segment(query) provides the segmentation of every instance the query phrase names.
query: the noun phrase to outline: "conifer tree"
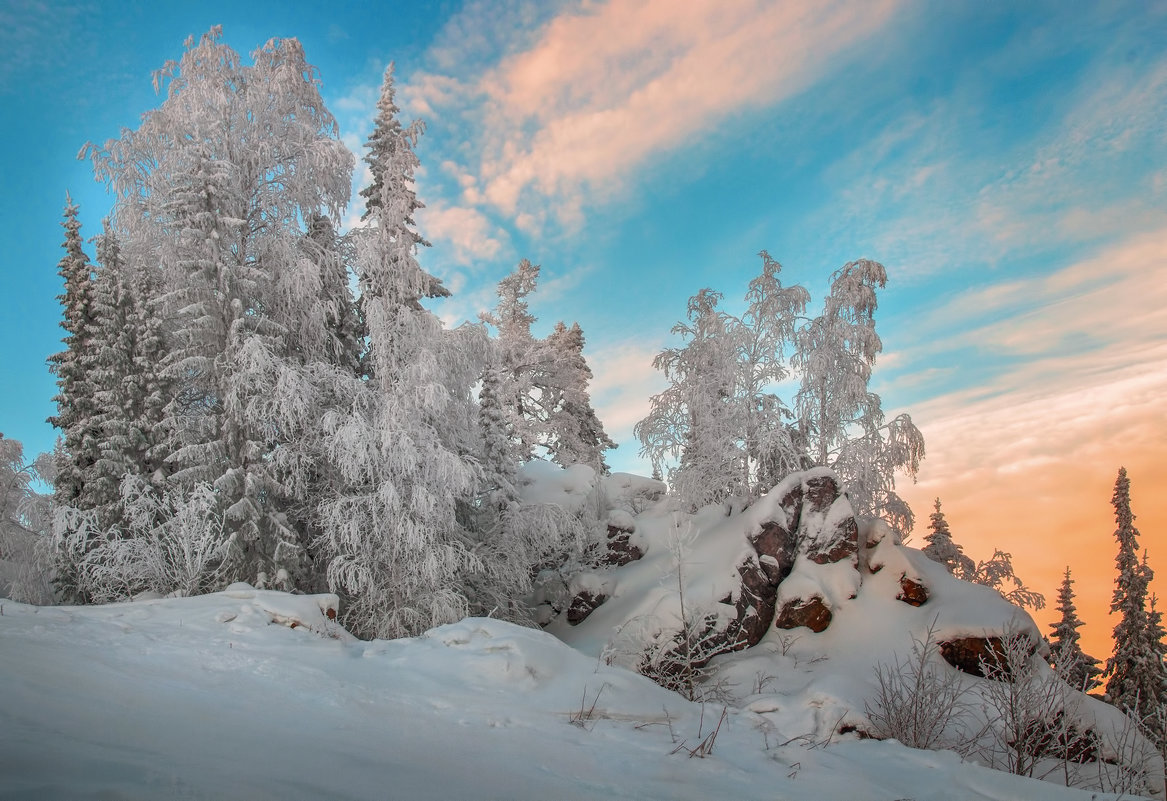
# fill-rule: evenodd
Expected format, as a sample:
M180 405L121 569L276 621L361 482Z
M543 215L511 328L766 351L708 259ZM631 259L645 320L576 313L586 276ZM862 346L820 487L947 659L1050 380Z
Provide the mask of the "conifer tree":
M49 357L50 370L57 376L58 394L53 398L58 412L47 420L61 431L62 443L59 449L54 486L56 502L92 509L85 487L93 478L93 468L100 455L99 432L95 420L97 412L90 379L84 362L93 333L93 268L83 249L78 207L67 194L62 225L65 229L64 254L58 264L58 272L64 283L64 292L57 297L63 306L64 350Z
M608 467L604 460L604 451L618 447L606 433L591 404L588 385L593 375L583 355L585 340L580 326L574 322L570 328L560 321L546 340L546 353L553 377L548 393L552 400L548 450L552 460L564 466L582 464L590 466L599 474L607 473Z
M418 265L417 250L425 242L412 226L412 212L420 207L412 181L418 165L414 149L422 124L400 125L394 100L393 67L386 71L367 160L373 171L373 182L366 190L368 227L354 231L354 258L368 333L369 382L351 379L350 407L327 414L323 422L331 460L337 471L336 493L320 506L320 545L328 559L328 583L349 598L349 622L363 636L393 637L416 634L432 626L462 618L469 606L459 587L459 575L482 565L457 517L458 503L473 497L480 481L476 466L451 449L438 432L437 423L454 400L441 379L442 328L439 320L419 303L441 284Z
M970 579L976 573L976 563L964 553L962 547L953 540L948 523L941 508L940 498L936 498L933 512L930 517L929 532L924 538L927 544L921 551L929 558L945 566L949 573L959 578Z
M96 510L98 528L104 530L122 520L120 483L130 474L150 479L163 463L159 436L165 401L159 366L165 354L161 318L152 307L154 303L152 276L127 261L107 219L97 242L98 269L94 283L92 340L84 359L98 413L95 418L99 432L99 457L94 466L94 478L86 488L87 507Z
M323 351L322 282L317 263L301 257L305 221L322 212L339 214L348 198L352 159L336 135L334 120L323 105L315 73L295 39L274 39L252 53L251 67L220 40L220 28L214 28L156 76L156 87L165 84L166 98L139 126L99 149L90 147L98 172L118 193L118 238L144 262L161 265L160 303L170 332L162 375L171 385L161 428L165 432L169 477L187 490L209 483L214 492L198 494L219 503L237 548L231 577L255 581L260 573L299 565L304 547L303 534L288 528L286 512L301 481L289 456L290 416L317 416L302 407L307 397L295 389L306 359Z
M1099 666L1100 661L1082 651L1078 629L1084 624L1077 616L1070 569L1067 565L1059 590L1057 609L1061 615L1060 619L1051 625L1052 632L1050 637L1051 659L1054 667L1062 678L1073 687L1085 692L1095 688L1100 682L1099 677L1102 672Z
M1110 611L1121 616L1113 631L1115 649L1106 666L1108 677L1106 692L1110 702L1119 708L1130 710L1140 719L1148 716L1163 694L1162 659L1154 659L1160 643L1151 643L1151 622L1148 615L1148 586L1152 575L1148 565L1140 562L1138 554L1138 532L1134 524L1135 517L1131 509L1130 482L1125 468L1119 468L1111 501L1117 525L1114 534L1118 544L1115 587Z

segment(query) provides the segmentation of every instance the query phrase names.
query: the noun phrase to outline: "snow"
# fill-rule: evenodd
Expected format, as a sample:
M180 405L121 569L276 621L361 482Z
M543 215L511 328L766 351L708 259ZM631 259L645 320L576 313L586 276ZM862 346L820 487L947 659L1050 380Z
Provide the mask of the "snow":
M701 799L718 798L849 799L1084 799L1087 795L962 763L953 753L914 751L889 742L842 739L827 745L814 737L798 698L729 709L708 758L690 758L676 746L694 747L713 730L722 709L690 703L641 677L581 653L543 632L488 619L466 619L412 639L356 641L326 617L336 597L293 595L236 585L219 594L87 607L33 607L4 600L0 613L0 797L59 799L244 798L251 799ZM831 715L828 689L822 697L820 715Z

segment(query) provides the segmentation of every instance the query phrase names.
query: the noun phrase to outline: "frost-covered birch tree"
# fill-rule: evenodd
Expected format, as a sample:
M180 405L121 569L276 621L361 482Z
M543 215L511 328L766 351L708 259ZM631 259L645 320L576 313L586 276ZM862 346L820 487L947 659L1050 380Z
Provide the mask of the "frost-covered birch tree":
M872 370L883 343L875 331L876 291L886 285L886 271L879 262L863 259L849 263L834 273L822 314L800 328L793 363L801 375L801 386L795 397L795 410L813 463L832 467L842 479L858 514L884 518L903 533L911 529L914 520L910 508L895 492L895 472L901 471L914 478L924 454L924 438L906 413L886 421L879 396L868 389Z
M763 272L751 281L746 298L749 307L740 319L718 308L723 295L707 288L689 300L689 321L676 324L672 332L686 340L685 347L665 349L654 361L654 366L664 372L670 387L651 399L651 413L637 425L636 433L642 444L642 451L658 470L665 462L675 460L676 466L669 469L669 485L693 506L738 497L749 500L766 491L801 464L801 455L789 409L778 393L778 386L788 375L786 350L808 297L802 286L783 287L779 279L780 264L762 251Z
M273 39L252 54L253 65L245 65L236 52L219 41L220 29L214 28L156 75L155 84L167 95L159 108L145 115L140 126L99 148L90 147L98 173L118 195L114 218L119 239L160 269L160 303L170 328L163 374L172 386L161 427L167 438L170 479L189 489L204 482L213 488L236 544L234 577L254 580L260 572L272 572L304 550L301 535L288 527L284 512L295 477L283 473L289 462L277 458L291 437L285 414L305 399L290 390L304 354L320 352L327 328L322 316L305 313L318 308L322 284L318 264L300 257L304 221L319 213L339 214L347 201L352 158L337 137L334 122L320 97L316 75L296 39Z
M638 422L634 430L642 445L641 453L650 458L655 466L674 461L668 470L669 487L693 508L748 494L749 488L743 482L745 457L738 444L742 433L732 401L737 382L735 327L732 317L717 308L723 295L710 289L703 289L688 301L688 320L676 323L671 332L685 340L682 347L667 348L655 357L653 366L664 373L668 386L663 392L652 397L649 416Z
M541 267L523 258L513 272L500 281L497 289L498 303L493 311L482 315L482 320L497 330L491 369L495 372L495 386L491 402L496 404L508 431L513 457L518 463L545 456L562 465L587 464L602 473L607 469L603 456L605 451L617 447L605 431L591 404L588 387L592 374L583 355L584 335L577 323L569 327L560 321L546 339L536 339L530 329L536 319L529 309L528 298L536 288Z

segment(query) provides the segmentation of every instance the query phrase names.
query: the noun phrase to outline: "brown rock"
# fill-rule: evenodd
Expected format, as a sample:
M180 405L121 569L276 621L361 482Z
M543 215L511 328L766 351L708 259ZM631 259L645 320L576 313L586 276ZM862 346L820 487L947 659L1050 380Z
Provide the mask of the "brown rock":
M781 629L792 629L803 625L816 633L824 631L829 625L833 615L820 596L815 596L808 600L796 599L787 602L778 614L775 626Z
M856 557L858 552L858 526L853 514L841 516L831 529L814 532L814 537L806 530L809 519L820 520L826 518L841 494L836 481L831 476L820 475L811 478L804 482L805 489L803 505L799 517L798 539L804 544L807 558L818 564L829 564Z
M916 607L923 605L929 599L929 593L927 588L920 580L916 579L908 578L906 574L902 574L900 581L901 591L895 598Z
M594 595L587 591L582 591L574 597L567 611L567 618L570 625L577 625L587 618L592 612L607 600L608 596L602 594Z
M1000 664L1005 668L1007 677L1006 650L1001 638L997 636L983 637L973 636L942 642L938 645L942 656L952 666L968 674L979 677L985 677L983 664L996 665Z
M607 531L607 546L605 554L601 561L604 565L617 567L625 565L642 558L644 554L642 550L630 542L632 532L609 524Z

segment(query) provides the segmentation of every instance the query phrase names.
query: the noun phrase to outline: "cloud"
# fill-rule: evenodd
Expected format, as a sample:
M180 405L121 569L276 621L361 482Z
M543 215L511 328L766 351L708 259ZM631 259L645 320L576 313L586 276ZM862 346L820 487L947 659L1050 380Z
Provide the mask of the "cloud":
M622 446L606 457L616 471L647 473L651 468L637 454L640 445L633 435L634 425L645 417L650 409L650 398L665 388L664 376L652 367L653 358L664 348L663 340L603 345L585 354L594 376L589 389L593 407L610 437Z
M482 213L476 209L457 206L449 206L439 201L431 204L418 212L418 225L425 235L437 243L436 247L444 249L441 243L447 243L452 249L452 253L445 252L459 265L470 265L478 261L492 260L503 251L506 234L496 226Z
M584 205L618 190L624 177L653 158L709 133L731 113L778 102L806 88L837 61L840 53L887 24L896 5L893 0L819 3L772 3L759 0L700 0L679 4L666 0L613 0L563 12L536 30L475 80L456 73L466 65L444 48L438 60L445 70L411 76L411 102L440 116L458 105L481 121L480 140L466 155L466 169L477 177L481 200L508 215L522 215L527 226L538 221L537 211L546 205L556 223L578 223ZM471 49L490 50L477 36Z

